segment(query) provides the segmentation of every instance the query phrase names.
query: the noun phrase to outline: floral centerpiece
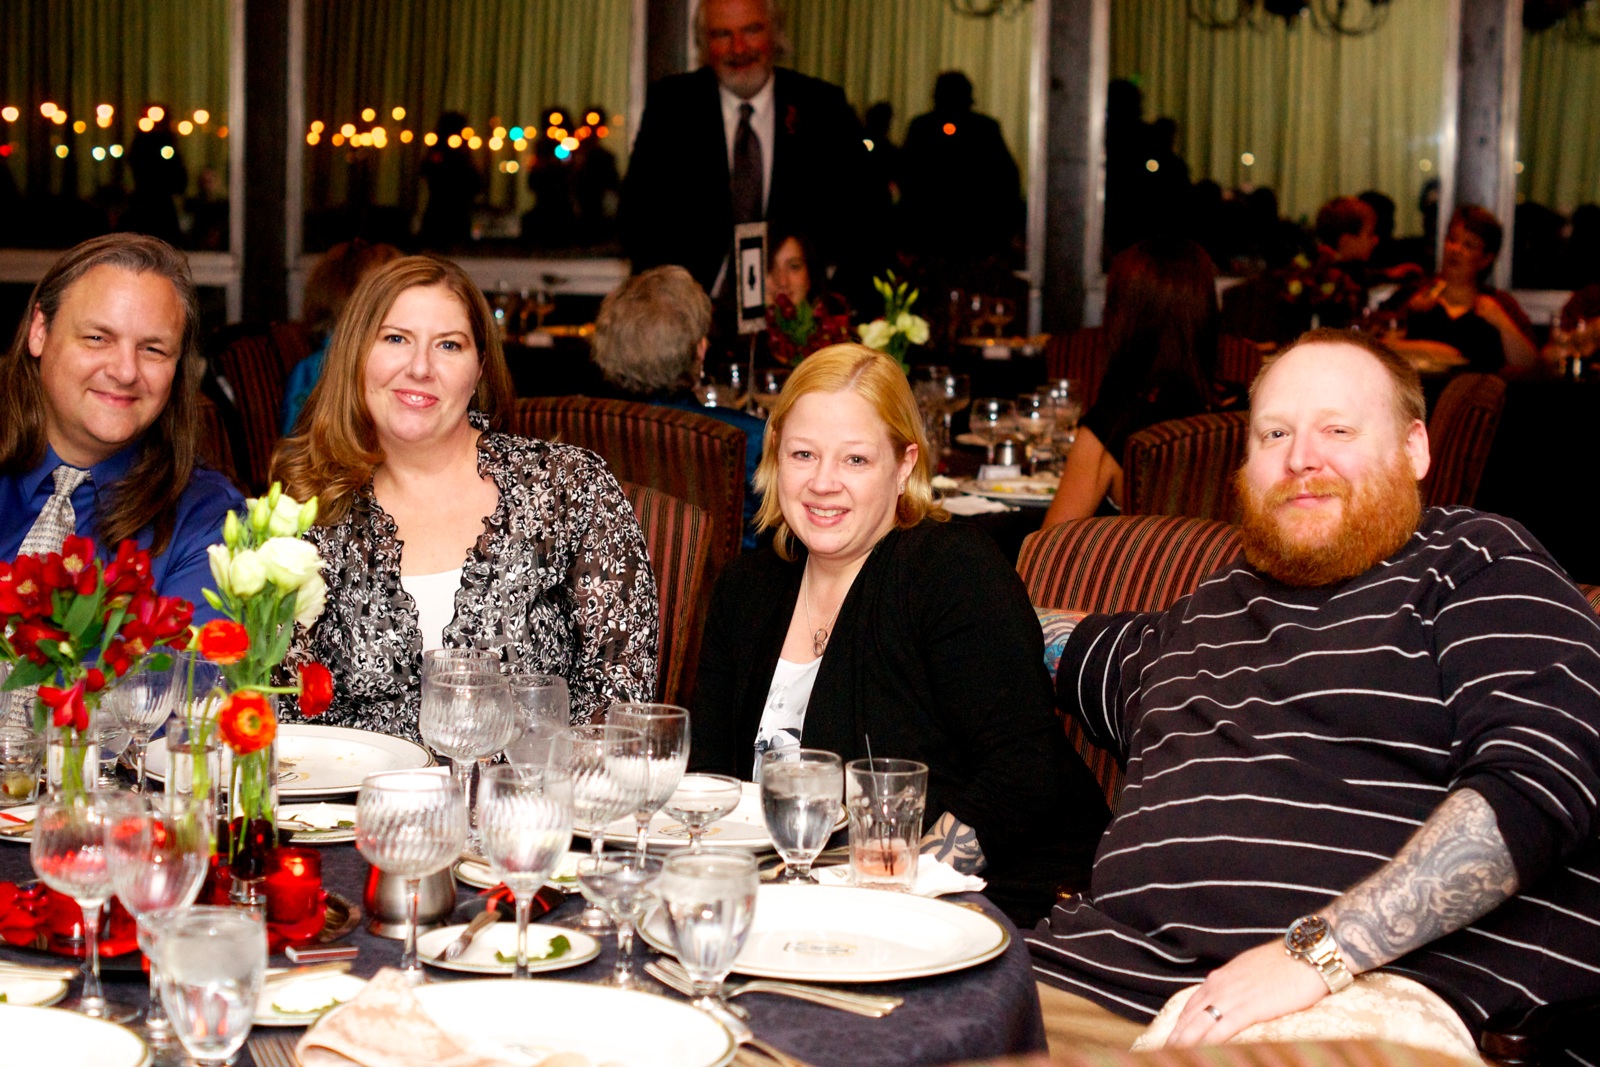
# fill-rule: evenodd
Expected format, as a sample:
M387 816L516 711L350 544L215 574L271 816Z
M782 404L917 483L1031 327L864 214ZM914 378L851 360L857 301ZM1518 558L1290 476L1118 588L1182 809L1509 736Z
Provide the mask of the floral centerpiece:
M1277 273L1281 298L1287 303L1319 317L1322 325L1344 325L1353 320L1359 311L1364 295L1361 286L1327 254L1320 254L1313 258L1303 252L1295 256L1290 265Z
M20 555L11 563L0 562L0 657L13 665L2 688L7 691L36 686L33 727L40 735L55 728L65 750L56 787L66 796L81 796L90 788L84 770L94 739L89 736L92 715L105 692L120 680L144 668L165 669L171 662L163 647L186 647L194 606L180 598L159 596L154 591L149 554L131 540L122 541L109 563L97 559L92 539L69 535L58 552Z
M318 550L302 537L316 520L316 498L300 504L274 484L266 496L247 500L244 518L230 510L223 525L223 543L207 549L215 588L202 590L207 600L223 617L204 624L195 635L193 649L219 667L228 691L220 701L195 701L188 706L190 738L202 744L215 735L233 752L226 853L236 889L234 900L254 901L256 883L268 874L268 858L277 844L275 739L278 722L273 698L281 694L298 694L301 713L315 717L332 703L332 680L328 669L319 663L301 664L293 684L275 684L274 674L285 658L296 625L309 627L322 614L326 592Z
M779 293L768 308L768 337L771 354L778 364L789 366L799 362L806 356L824 347L850 340L849 312L834 309L821 297L797 305L787 294Z
M929 326L926 320L910 310L918 298L920 290L908 290L908 283L897 279L894 272L886 272L886 278L875 278L873 283L875 288L883 298L885 307L883 316L861 326L859 332L863 344L891 356L907 370L906 352L910 345L926 343L929 337Z

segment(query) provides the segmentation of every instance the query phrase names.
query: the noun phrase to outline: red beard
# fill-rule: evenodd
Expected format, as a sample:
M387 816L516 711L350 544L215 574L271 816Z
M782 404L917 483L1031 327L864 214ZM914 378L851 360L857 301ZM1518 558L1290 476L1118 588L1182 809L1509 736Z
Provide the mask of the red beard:
M1321 587L1362 574L1399 550L1416 530L1421 512L1419 485L1403 455L1392 464L1353 486L1341 476L1331 474L1284 480L1261 494L1246 482L1243 469L1235 474L1235 485L1242 503L1241 531L1245 558L1253 567L1290 586ZM1343 502L1337 517L1300 513L1282 505L1305 492L1333 497Z

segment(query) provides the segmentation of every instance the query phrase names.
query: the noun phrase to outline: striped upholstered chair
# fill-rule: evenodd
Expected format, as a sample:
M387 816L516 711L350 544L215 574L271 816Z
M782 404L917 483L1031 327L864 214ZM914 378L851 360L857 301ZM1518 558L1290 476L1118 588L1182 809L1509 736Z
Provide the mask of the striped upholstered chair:
M1094 517L1067 522L1030 535L1023 544L1017 565L1034 607L1099 612L1162 610L1195 589L1204 577L1234 560L1240 553L1239 531L1233 525L1205 519L1173 516ZM1110 753L1090 743L1074 718L1066 719L1067 736L1103 787L1109 805L1115 810L1123 774Z
M309 336L296 323L275 323L265 329L246 329L235 332L213 356L217 375L226 381L243 428L244 455L236 455L239 479L249 491L265 491L272 454L280 437L280 421L286 381L291 368L310 352Z
M1236 517L1238 503L1231 476L1244 462L1249 417L1243 412L1205 414L1162 422L1131 435L1124 448L1122 510L1125 515L1166 514L1230 521Z
M1424 503L1430 506L1471 506L1475 499L1504 407L1507 387L1504 379L1495 374L1461 373L1448 383L1437 400L1428 422L1428 431L1432 464L1422 487Z
M1600 614L1600 585L1595 585L1579 584L1577 588L1583 593L1591 607L1598 614Z
M1079 380L1083 390L1081 399L1086 409L1093 405L1097 397L1109 363L1110 353L1104 328L1098 327L1086 327L1067 334L1053 335L1047 343L1044 352L1047 377L1052 378L1070 378Z
M1230 335L1224 335L1219 338L1216 376L1219 380L1249 387L1260 370L1264 359L1264 352L1262 346L1246 338Z
M706 585L710 544L709 518L703 509L653 489L625 481L620 483L631 504L642 530L658 587L659 607L658 700L683 705L690 696L686 683L692 681L703 617L699 609L702 593Z
M202 394L197 398L202 434L200 453L202 462L226 476L238 486L240 482L230 438L221 413L215 402L208 396Z

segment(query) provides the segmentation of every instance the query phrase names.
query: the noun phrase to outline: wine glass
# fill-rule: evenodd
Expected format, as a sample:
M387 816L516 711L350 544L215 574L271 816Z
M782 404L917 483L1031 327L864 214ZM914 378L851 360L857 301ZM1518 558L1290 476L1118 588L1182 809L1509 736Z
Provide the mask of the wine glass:
M718 364L714 370L705 373L707 379L702 399L710 405L742 410L750 394L749 374L745 365L737 360Z
M757 371L754 385L754 395L757 414L765 418L784 388L791 370L785 368L773 368Z
M736 810L742 795L742 783L737 779L726 775L708 774L690 774L684 776L662 809L668 816L682 824L689 834L689 852L699 852L703 849L702 838L707 827Z
M606 825L636 810L648 789L643 735L636 729L611 724L577 726L554 744L550 764L566 769L572 777L574 828L588 836L594 857L603 853ZM592 932L604 932L611 924L603 911L591 904L576 921L579 928Z
M436 768L380 772L366 777L358 795L355 833L357 849L375 868L404 879L408 903L408 922L401 972L412 985L421 984L426 980L416 952L418 899L421 877L444 869L459 855L467 835L467 810L458 787Z
M933 365L914 367L911 378L913 393L929 434L930 446L936 454L943 454L947 449L947 441L940 438L939 431L943 429L942 416L944 412L945 400L944 382L951 375L948 367Z
M105 999L100 980L99 933L101 909L113 892L107 854L107 832L111 818L113 793L94 793L80 797L52 796L41 800L36 809L30 851L32 866L47 886L74 899L82 910L86 953L82 993L69 1007L87 1016L123 1023L138 1014L134 1006Z
M145 777L147 750L151 735L172 715L175 701L174 684L175 671L170 667L165 670L146 670L122 680L102 698L102 707L110 706L129 734L129 747L133 750L135 769L134 790L140 793L146 790Z
M647 782L643 797L634 812L636 821L636 848L641 854L646 852L650 819L673 794L686 769L690 743L688 711L681 707L665 704L633 703L615 703L608 709L607 722L616 726L638 730L641 734Z
M421 735L430 748L450 759L452 773L462 794L463 803L469 815L469 827L475 825L471 785L474 761L485 760L500 753L515 735L517 726L507 679L499 674L459 669L446 672L441 669L423 676L419 724ZM476 835L469 830L469 841L475 843Z
M198 1065L231 1064L249 1035L262 990L267 962L267 941L264 917L250 910L226 907L199 907L163 913L164 920L156 939L161 971L161 999L180 1043Z
M681 852L667 857L657 889L664 907L674 953L689 976L694 992L694 1004L703 1010L727 1012L728 1006L722 995L722 985L749 934L753 920L759 884L756 861L751 853L707 848L697 853Z
M971 337L975 338L983 336L983 330L988 314L988 296L978 293L968 295L966 307Z
M482 781L479 812L483 854L495 876L509 888L515 902L517 932L515 978L528 978L527 930L533 898L570 846L572 829L572 794L570 773L560 769L505 764L488 768Z
M987 463L993 464L995 455L995 446L1007 431L1014 413L1014 408L1011 402L998 398L977 398L972 403L969 430L984 442L987 452Z
M510 691L517 732L505 749L506 758L513 763L540 765L548 763L552 741L570 728L570 694L565 680L556 674L508 673L506 677Z
M654 897L654 889L664 867L661 859L642 852L607 851L581 859L576 870L580 888L585 898L608 913L616 923L617 959L612 975L599 984L622 988L635 988L637 984L632 969L634 927Z
M172 1038L172 1026L161 1006L158 961L151 917L178 908L186 908L194 902L207 872L210 846L207 824L211 806L195 796L147 794L127 794L114 801L108 835L108 862L114 893L137 922L139 944L150 963L150 1000L143 1029L154 1043L164 1043Z
M809 868L832 834L839 813L844 784L842 761L837 754L815 749L789 748L765 751L762 758L760 794L763 819L774 846L786 865L780 881L791 884L817 884Z
M1005 336L1007 327L1016 317L1016 302L1010 298L1002 297L996 297L991 301L988 311L988 318L994 328L996 338Z
M532 308L536 320L535 331L543 331L544 321L548 314L555 310L555 298L548 285L541 285L534 290L532 296Z
M455 673L465 671L497 672L499 660L495 653L488 650L472 648L439 648L426 650L423 654L421 676L425 678L436 673Z
M1047 389L1018 395L1015 406L1015 424L1024 440L1031 473L1035 472L1041 456L1048 454L1055 429L1055 406Z
M101 790L115 790L121 788L115 772L117 762L130 743L132 735L131 730L114 704L109 707L103 702L90 710L90 735L98 745L97 760L97 775L94 788Z

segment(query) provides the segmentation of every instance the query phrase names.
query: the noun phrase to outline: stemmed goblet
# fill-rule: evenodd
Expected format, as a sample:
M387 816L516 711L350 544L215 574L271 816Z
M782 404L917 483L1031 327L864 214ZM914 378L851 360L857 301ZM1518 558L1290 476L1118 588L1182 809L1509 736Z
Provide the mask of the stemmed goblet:
M267 959L267 940L264 916L250 910L227 907L200 907L163 912L156 943L161 973L161 998L178 1039L195 1063L208 1067L232 1063L250 1032L264 982Z
M635 810L637 851L642 854L647 850L649 824L652 817L673 794L686 769L690 744L688 710L674 705L641 703L615 703L607 711L607 722L616 726L639 730L642 740L642 753L647 779L644 795Z
M506 758L513 763L545 766L549 761L552 743L570 727L570 694L565 680L557 675L509 672L506 676L510 690L517 733L505 747Z
M592 855L597 857L603 852L606 827L612 822L635 811L646 793L648 782L642 733L636 729L609 724L572 727L569 736L558 739L551 757L552 766L559 766L571 773L574 829L589 836ZM591 904L575 922L579 928L593 933L606 931L610 924L605 912Z
M474 762L499 754L513 738L516 728L509 686L501 674L469 669L434 673L423 676L419 726L423 740L435 751L448 757L469 818L468 839L476 849L473 814L472 775Z
M995 456L995 446L1010 427L1015 412L1011 402L998 398L978 398L973 401L969 421L969 430L984 442L987 453L986 463L992 464Z
M382 772L366 777L358 795L355 833L357 849L378 870L403 878L409 907L405 947L400 969L411 985L422 984L426 979L416 951L418 899L421 879L448 866L460 853L468 832L466 808L460 790L448 777L433 768Z
M761 770L761 803L764 822L774 845L786 865L780 881L792 884L817 884L809 869L833 832L843 795L844 779L841 758L834 753L815 749L784 748L766 751L763 756Z
M504 764L488 768L481 786L479 817L484 857L498 879L506 885L514 898L517 932L515 978L528 978L527 930L533 898L570 846L572 827L572 780L568 771L548 767Z
M106 1000L100 983L99 926L102 907L113 894L107 852L108 828L112 817L112 793L93 793L80 797L52 796L41 801L36 810L29 855L34 869L47 886L74 899L82 909L86 954L82 992L70 1008L88 1016L115 1022L126 1022L138 1013L131 1005Z
M689 834L689 852L699 852L703 849L702 839L707 827L736 810L742 795L742 783L737 779L726 775L706 774L688 774L681 779L677 788L662 808L667 815L682 824Z
M580 888L586 899L605 910L616 922L617 959L612 974L600 984L621 988L634 988L638 985L632 969L632 958L635 926L654 897L653 890L663 868L662 859L643 852L608 851L585 858L578 863L577 874Z
M665 909L673 950L690 979L695 994L693 1003L704 1011L728 1012L728 1006L722 995L722 985L749 934L753 920L759 884L756 861L753 854L707 848L699 853L681 852L667 857L657 889Z
M133 752L135 767L134 792L142 792L146 790L145 779L147 751L151 736L172 714L174 707L174 669L146 670L122 680L103 698L102 707L110 704L129 736L129 746Z

